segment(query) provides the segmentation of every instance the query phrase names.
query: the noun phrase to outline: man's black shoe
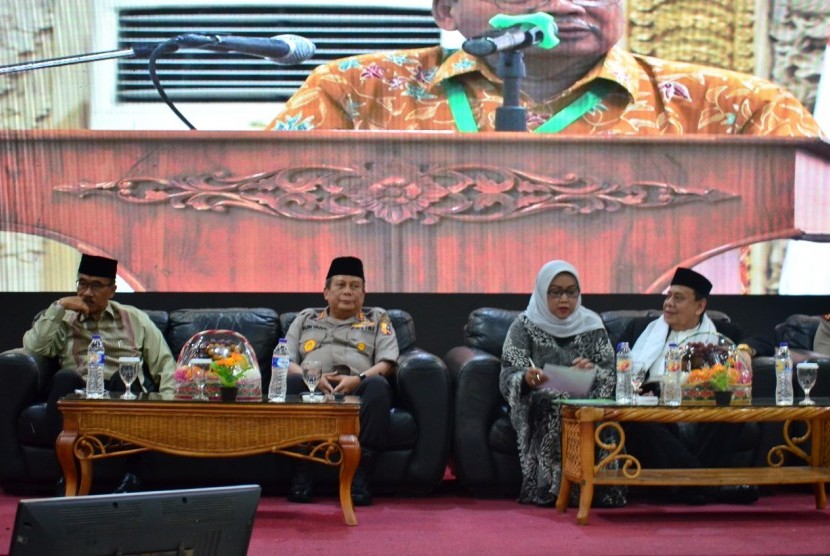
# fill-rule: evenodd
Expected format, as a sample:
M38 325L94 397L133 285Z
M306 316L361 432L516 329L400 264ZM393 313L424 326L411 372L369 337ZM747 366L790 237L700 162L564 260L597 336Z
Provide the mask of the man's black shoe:
M288 501L298 503L308 503L312 502L313 496L313 481L307 461L298 461L293 463L292 482L286 497Z
M123 477L119 486L112 492L115 494L120 494L140 491L142 488L142 481L138 476L132 473L128 472Z
M756 485L732 485L728 486L722 486L717 489L715 496L716 501L721 503L740 504L750 504L756 502L759 497L759 491Z
M356 470L351 487L351 495L354 506L370 506L372 503L372 495L370 490L368 473L364 467L360 466Z

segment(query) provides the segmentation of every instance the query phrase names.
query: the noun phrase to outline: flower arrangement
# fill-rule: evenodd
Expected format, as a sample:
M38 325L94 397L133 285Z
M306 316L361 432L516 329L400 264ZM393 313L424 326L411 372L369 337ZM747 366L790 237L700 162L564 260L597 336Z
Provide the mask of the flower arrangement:
M751 399L752 376L751 369L744 364L731 340L719 334L703 333L703 337L696 338L695 334L681 344L684 362L688 362L687 371L683 380L683 403L694 404L715 404L715 392L732 392L733 403L749 403Z
M215 359L211 362L210 367L211 372L217 376L223 387L236 387L238 382L251 367L250 360L236 349L226 356Z
M220 387L238 387L239 391L236 401L247 401L258 402L262 400L261 378L254 351L247 339L239 333L228 330L207 330L195 334L182 348L174 375L176 386L176 398L185 400L193 398L199 391L195 381L197 371L190 363L195 359L209 359L210 364L205 376L204 392L210 400L218 400L220 396Z

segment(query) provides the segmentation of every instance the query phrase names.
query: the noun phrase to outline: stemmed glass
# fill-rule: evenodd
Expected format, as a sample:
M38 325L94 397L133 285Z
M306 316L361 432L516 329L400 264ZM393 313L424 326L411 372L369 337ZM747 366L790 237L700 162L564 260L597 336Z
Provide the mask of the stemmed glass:
M301 365L302 369L303 380L310 391L310 393L302 397L307 401L317 401L317 396L315 391L322 375L322 366L320 362L315 360L304 360Z
M646 369L643 363L634 362L630 375L630 378L632 386L632 405L636 405L638 398L641 386L645 378Z
M193 396L192 400L207 401L208 398L204 391L206 380L206 376L209 370L212 359L207 358L195 358L190 360L190 366L193 378L198 392Z
M137 399L137 396L131 392L131 385L137 378L140 361L140 357L119 357L119 374L126 388L125 393L119 398L126 400L132 400Z
M797 364L797 375L798 381L805 394L805 398L798 405L815 405L815 402L809 396L810 391L815 385L817 378L818 364L814 363L805 362Z

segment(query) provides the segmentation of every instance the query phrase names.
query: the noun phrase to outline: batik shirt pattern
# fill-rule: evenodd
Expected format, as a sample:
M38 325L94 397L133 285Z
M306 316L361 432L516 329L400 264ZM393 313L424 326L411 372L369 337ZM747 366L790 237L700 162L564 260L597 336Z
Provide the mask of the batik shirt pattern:
M601 62L570 88L539 103L522 93L521 101L527 112L528 129L533 130L581 96L598 80L611 82L612 88L594 108L559 133L567 135L642 135L735 134L775 136L815 137L820 135L818 124L795 97L778 85L749 75L696 65L635 55L614 47ZM457 130L448 102L445 82L452 80L464 88L480 131L494 131L495 111L502 103L502 82L485 63L460 51L447 51L439 47L421 49L369 54L334 61L316 68L268 128L275 130Z

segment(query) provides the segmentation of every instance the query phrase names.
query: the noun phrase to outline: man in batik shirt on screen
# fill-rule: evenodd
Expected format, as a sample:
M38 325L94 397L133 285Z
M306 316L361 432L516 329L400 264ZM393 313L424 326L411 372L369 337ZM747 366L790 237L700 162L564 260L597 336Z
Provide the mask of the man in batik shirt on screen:
M623 37L624 11L620 0L433 0L433 14L439 27L471 38L491 29L489 21L496 14L514 15L542 11L554 17L560 43L552 49L528 48L523 52L528 76L521 81L521 103L527 110L528 129L543 131L546 122L592 90L602 99L557 132L566 135L662 135L713 134L815 137L821 133L817 124L796 98L779 86L752 76L713 68L634 55L614 45ZM481 58L439 47L369 54L330 62L317 68L268 128L275 130L322 130L326 129L494 131L496 109L502 105L502 82L495 72L499 54ZM466 125L460 115L472 113Z

